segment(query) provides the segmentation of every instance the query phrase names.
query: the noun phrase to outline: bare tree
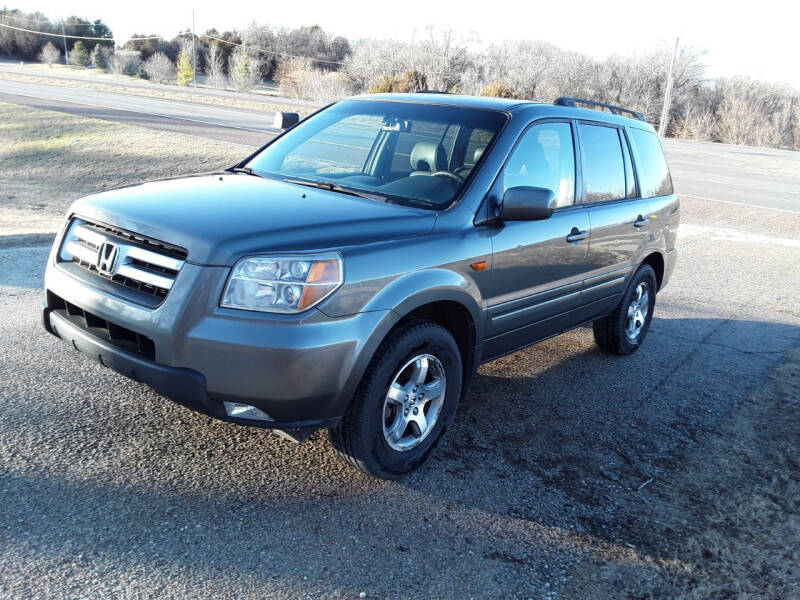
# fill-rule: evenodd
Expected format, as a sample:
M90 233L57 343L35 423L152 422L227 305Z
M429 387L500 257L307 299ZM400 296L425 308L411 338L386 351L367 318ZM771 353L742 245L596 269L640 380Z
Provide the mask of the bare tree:
M176 67L168 57L163 52L157 52L145 61L142 66L142 70L150 80L159 83L166 83L172 81L175 77Z
M57 49L52 43L48 41L42 49L39 55L39 59L41 62L47 64L50 68L54 64L60 61L60 53Z
M212 43L209 47L206 53L206 80L207 84L215 88L223 88L227 87L227 78L225 71L224 57L220 50L218 43Z

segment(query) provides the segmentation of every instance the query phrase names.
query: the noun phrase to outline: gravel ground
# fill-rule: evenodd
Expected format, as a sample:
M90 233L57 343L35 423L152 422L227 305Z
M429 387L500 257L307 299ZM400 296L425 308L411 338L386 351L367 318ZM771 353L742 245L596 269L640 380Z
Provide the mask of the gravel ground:
M678 273L659 297L652 329L641 352L623 359L598 354L588 329L582 328L481 367L468 400L460 407L456 424L427 466L399 482L372 481L340 464L321 433L299 447L261 430L221 423L181 408L89 361L40 329L38 307L46 247L0 248L0 505L0 598L359 598L483 598L682 597L693 576L714 597L720 589L695 556L663 532L692 531L673 494L697 471L697 458L717 447L739 408L771 385L768 375L800 341L800 217L732 206L690 200L685 202ZM794 504L764 527L780 527L798 515Z

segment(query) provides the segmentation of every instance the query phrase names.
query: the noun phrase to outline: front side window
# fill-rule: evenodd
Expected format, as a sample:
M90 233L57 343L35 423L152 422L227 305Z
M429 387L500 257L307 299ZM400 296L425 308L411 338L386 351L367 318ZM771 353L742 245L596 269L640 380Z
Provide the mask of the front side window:
M637 168L642 198L649 198L669 195L673 193L672 181L661 144L655 133L638 129L630 128L629 132L631 142L636 152L637 162Z
M555 193L557 207L572 206L575 199L575 173L574 150L571 127L569 123L551 122L532 126L523 136L509 158L502 172L503 193L510 188L522 186L550 189Z
M580 124L583 159L583 173L586 189L586 202L590 203L616 200L626 198L626 179L622 148L617 128Z
M479 129L487 147L497 136L508 118L504 113L492 110L396 101L349 100L338 103L301 123L252 158L246 165L260 176L324 186L328 189L362 192L371 198L433 209L444 208L457 198L475 164L475 150L468 156L467 147L471 132Z

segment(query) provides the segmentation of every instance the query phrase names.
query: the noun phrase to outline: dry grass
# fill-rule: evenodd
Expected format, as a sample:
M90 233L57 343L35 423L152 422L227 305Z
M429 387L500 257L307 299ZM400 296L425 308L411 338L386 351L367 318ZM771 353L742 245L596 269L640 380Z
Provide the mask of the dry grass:
M59 86L112 92L177 101L188 101L193 103L273 113L280 111L290 111L299 113L303 117L313 112L317 108L304 105L280 104L269 101L269 96L265 95L264 101L224 96L206 95L201 92L188 94L160 84L152 83L140 79L132 80L149 86L147 87L124 85L133 79L123 75L99 73L93 70L77 68L76 74L84 76L95 72L98 81L94 82L70 79L59 79L52 76L58 75L58 71L42 70L42 76L0 71L0 79L19 81Z
M706 444L687 457L664 488L637 518L633 528L646 533L628 559L614 562L601 560L577 573L568 597L593 598L679 598L687 600L718 598L754 599L759 598L779 599L800 598L800 462L797 451L800 415L800 350L787 353L782 364L768 378L761 391L742 403L719 433Z
M213 170L229 166L250 153L253 148L236 144L69 115L15 105L0 103L0 237L55 232L72 201L84 195L128 184L165 177Z

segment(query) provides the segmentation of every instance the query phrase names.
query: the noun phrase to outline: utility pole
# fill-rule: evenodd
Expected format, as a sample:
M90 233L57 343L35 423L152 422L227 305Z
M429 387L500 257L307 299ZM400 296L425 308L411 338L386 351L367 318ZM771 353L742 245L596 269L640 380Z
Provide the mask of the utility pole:
M195 11L193 8L192 15L192 54L193 76L193 87L196 87L196 60L195 37Z
M668 116L673 85L673 71L679 45L679 38L676 38L675 46L669 67L662 111L659 126L658 135L663 138L666 132Z
M61 20L62 38L64 49L64 62L65 66L68 65L68 54L66 40L64 25L64 19L62 18Z

